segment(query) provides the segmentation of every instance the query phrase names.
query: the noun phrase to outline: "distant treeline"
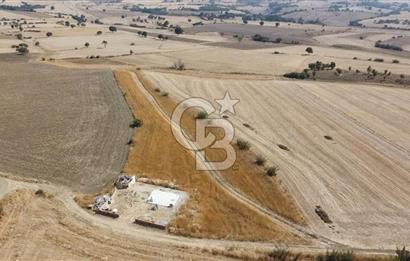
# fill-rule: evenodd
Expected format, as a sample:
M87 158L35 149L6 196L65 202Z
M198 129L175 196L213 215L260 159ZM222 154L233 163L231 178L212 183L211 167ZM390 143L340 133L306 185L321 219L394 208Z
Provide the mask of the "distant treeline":
M403 48L402 47L389 44L385 44L380 42L376 42L375 47L384 49L388 49L396 51L403 51Z

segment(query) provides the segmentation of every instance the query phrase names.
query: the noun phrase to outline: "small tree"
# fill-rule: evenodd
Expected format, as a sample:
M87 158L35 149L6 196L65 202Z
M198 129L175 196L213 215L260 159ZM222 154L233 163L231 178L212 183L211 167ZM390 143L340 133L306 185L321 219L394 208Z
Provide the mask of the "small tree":
M313 48L311 47L307 47L305 51L309 54L312 54L313 52Z
M279 171L279 167L277 166L271 166L265 169L266 176L267 175L271 177L276 176L277 176L277 172Z
M105 49L108 43L106 40L103 40L102 43L104 46Z
M87 41L84 45L87 49L90 45Z
M29 49L25 46L20 46L15 50L20 54L25 55L29 53Z
M175 29L175 33L178 34L182 34L183 33L183 29L179 26L176 26Z
M117 31L117 28L114 26L109 26L109 31L114 33L115 32Z

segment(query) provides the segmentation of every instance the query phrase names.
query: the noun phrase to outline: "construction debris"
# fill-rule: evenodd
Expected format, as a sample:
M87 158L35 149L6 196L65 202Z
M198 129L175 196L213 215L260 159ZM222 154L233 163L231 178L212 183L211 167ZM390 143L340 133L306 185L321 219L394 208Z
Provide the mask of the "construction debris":
M135 177L133 176L120 175L119 177L115 183L116 188L119 189L125 189L127 188L134 183L135 183Z
M117 214L117 209L111 209L112 200L111 196L107 195L103 195L97 197L94 204L93 203L92 209L95 213L99 214L113 218L118 218L119 216L118 212Z

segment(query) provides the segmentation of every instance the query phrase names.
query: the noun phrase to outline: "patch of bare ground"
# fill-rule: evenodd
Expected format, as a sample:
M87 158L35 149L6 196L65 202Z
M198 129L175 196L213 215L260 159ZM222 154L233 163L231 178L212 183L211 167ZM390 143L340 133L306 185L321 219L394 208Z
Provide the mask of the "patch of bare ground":
M230 196L215 184L205 173L196 170L195 161L191 153L180 145L173 136L168 122L160 116L143 94L139 91L133 78L132 73L124 71L117 71L115 75L136 118L143 120L144 124L137 132L133 139L133 146L129 154L128 161L124 169L125 173L147 176L151 178L166 179L174 182L182 189L188 192L190 196L188 203L181 209L180 213L170 226L169 231L176 234L198 237L235 239L242 240L272 240L284 242L303 242L303 240L285 231L278 225L273 223L266 217L250 209ZM162 95L157 98L162 99L161 103L167 110L176 105L172 100Z
M155 242L147 238L122 234L112 228L108 229L98 227L68 211L62 201L45 192L41 193L26 189L22 189L8 193L0 202L2 209L0 217L0 248L2 260L60 260L156 260L160 259L175 260L203 260L224 259L231 253L238 255L239 249L235 252L226 250L224 254L210 251L198 251L197 247L186 246L164 241L158 238ZM246 256L253 257L250 253Z

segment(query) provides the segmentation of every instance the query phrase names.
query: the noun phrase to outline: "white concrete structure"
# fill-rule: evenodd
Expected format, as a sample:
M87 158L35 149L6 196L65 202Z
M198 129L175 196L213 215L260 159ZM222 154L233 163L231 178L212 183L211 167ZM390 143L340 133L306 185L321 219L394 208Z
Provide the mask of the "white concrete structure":
M175 206L178 201L180 196L174 193L166 191L160 190L156 190L152 191L147 201L149 203L167 207L174 206Z

